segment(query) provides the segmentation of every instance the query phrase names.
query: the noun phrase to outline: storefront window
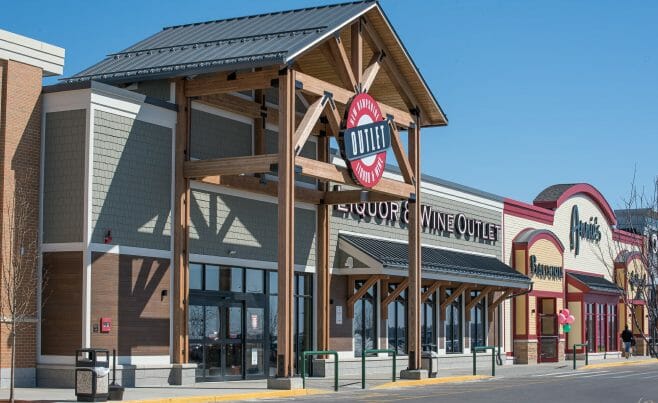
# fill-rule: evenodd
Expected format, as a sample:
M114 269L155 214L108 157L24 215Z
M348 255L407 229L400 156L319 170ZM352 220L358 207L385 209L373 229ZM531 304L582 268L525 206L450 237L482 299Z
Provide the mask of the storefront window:
M463 351L462 342L462 296L460 296L446 307L445 335L446 353L460 353ZM451 295L454 290L447 290L447 295Z
M312 322L313 318L312 299L312 276L299 274L295 276L295 301L296 305L294 315L295 315L294 330L295 337L294 344L294 351L296 355L298 364L295 369L296 373L300 373L301 367L301 352L312 350Z
M597 304L596 307L597 307L596 324L597 330L596 341L597 351L601 352L606 350L606 321L607 323L606 314L606 308L604 304Z
M616 305L612 304L608 305L607 304L608 314L608 351L618 351L617 338L618 329L617 320L617 312Z
M197 264L189 264L189 279L190 289L199 290L203 289L203 265Z
M269 376L276 376L277 353L278 323L277 325L278 311L278 297L277 293L278 287L278 273L275 271L269 271L267 274L268 278L267 283L269 298L268 296L269 304L268 308L269 310L268 320L269 340Z
M208 291L219 291L220 288L220 284L219 280L220 276L220 270L218 266L210 265L205 265L205 284L204 289Z
M484 318L485 316L485 299L483 299L471 308L470 315L470 323L469 321L470 331L471 347L484 346L486 345L486 323ZM480 291L471 291L471 299L477 298L480 294Z
M427 299L426 301L421 304L421 342L423 351L437 351L436 327L435 314L436 310L435 293L432 293ZM426 290L425 288L422 290L423 294Z
M355 357L361 357L364 350L369 349L374 349L377 345L376 341L377 329L376 320L377 286L373 284L361 299L357 300L354 305L353 330L354 334L355 352ZM359 288L364 285L365 280L356 280L354 292L358 291Z
M264 285L264 271L260 270L250 269L246 269L246 292L251 293L263 293L265 288Z
M594 352L595 340L595 317L594 304L586 304L586 310L585 321L586 331L585 338L588 343L588 352Z
M403 290L396 299L389 304L387 308L388 310L387 322L388 330L388 348L396 350L397 354L406 354L407 352L407 296L407 290ZM398 285L389 284L389 292L393 292Z

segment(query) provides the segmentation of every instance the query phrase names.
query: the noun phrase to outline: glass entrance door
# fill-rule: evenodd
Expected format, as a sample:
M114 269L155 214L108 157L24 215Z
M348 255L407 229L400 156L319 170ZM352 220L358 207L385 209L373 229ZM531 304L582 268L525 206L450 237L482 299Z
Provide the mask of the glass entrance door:
M196 375L198 380L214 381L242 379L243 375L243 324L244 310L242 302L234 303L223 302L215 304L190 305L189 317L190 353L190 361L198 364Z
M556 300L553 298L542 298L537 300L539 308L538 317L539 350L538 359L539 362L558 362L558 342L559 344L556 307Z

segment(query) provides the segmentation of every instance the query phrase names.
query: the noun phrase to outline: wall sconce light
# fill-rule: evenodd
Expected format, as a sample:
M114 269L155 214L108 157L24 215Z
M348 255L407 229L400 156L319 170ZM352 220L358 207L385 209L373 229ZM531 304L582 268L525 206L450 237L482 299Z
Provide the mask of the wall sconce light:
M111 229L108 229L104 238L104 243L106 244L110 244L112 241Z
M168 295L168 291L167 289L163 289L161 292L161 301L165 301L164 300Z
M233 256L237 254L237 251L235 250L228 250L228 255Z
M531 312L533 314L535 314L535 309L532 309Z

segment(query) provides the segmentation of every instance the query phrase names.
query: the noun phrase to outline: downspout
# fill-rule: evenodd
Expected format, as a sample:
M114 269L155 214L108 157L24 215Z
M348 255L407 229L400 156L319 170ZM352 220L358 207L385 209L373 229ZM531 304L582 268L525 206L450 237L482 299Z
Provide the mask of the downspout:
M501 308L499 305L497 315L497 326L498 346L497 353L496 357L497 365L502 366L503 364L501 355L500 355L502 343L502 317ZM506 300L520 296L528 294L533 291L534 283L531 281L529 289L528 289L516 294L513 294L505 298Z

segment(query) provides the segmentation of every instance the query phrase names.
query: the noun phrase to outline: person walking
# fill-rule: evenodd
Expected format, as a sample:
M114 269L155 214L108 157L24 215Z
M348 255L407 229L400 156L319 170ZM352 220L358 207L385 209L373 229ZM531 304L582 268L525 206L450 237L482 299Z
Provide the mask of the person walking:
M620 336L624 344L624 354L627 360L628 358L629 360L631 349L631 347L633 339L633 335L631 331L629 330L627 325L626 325L624 330L622 331Z

